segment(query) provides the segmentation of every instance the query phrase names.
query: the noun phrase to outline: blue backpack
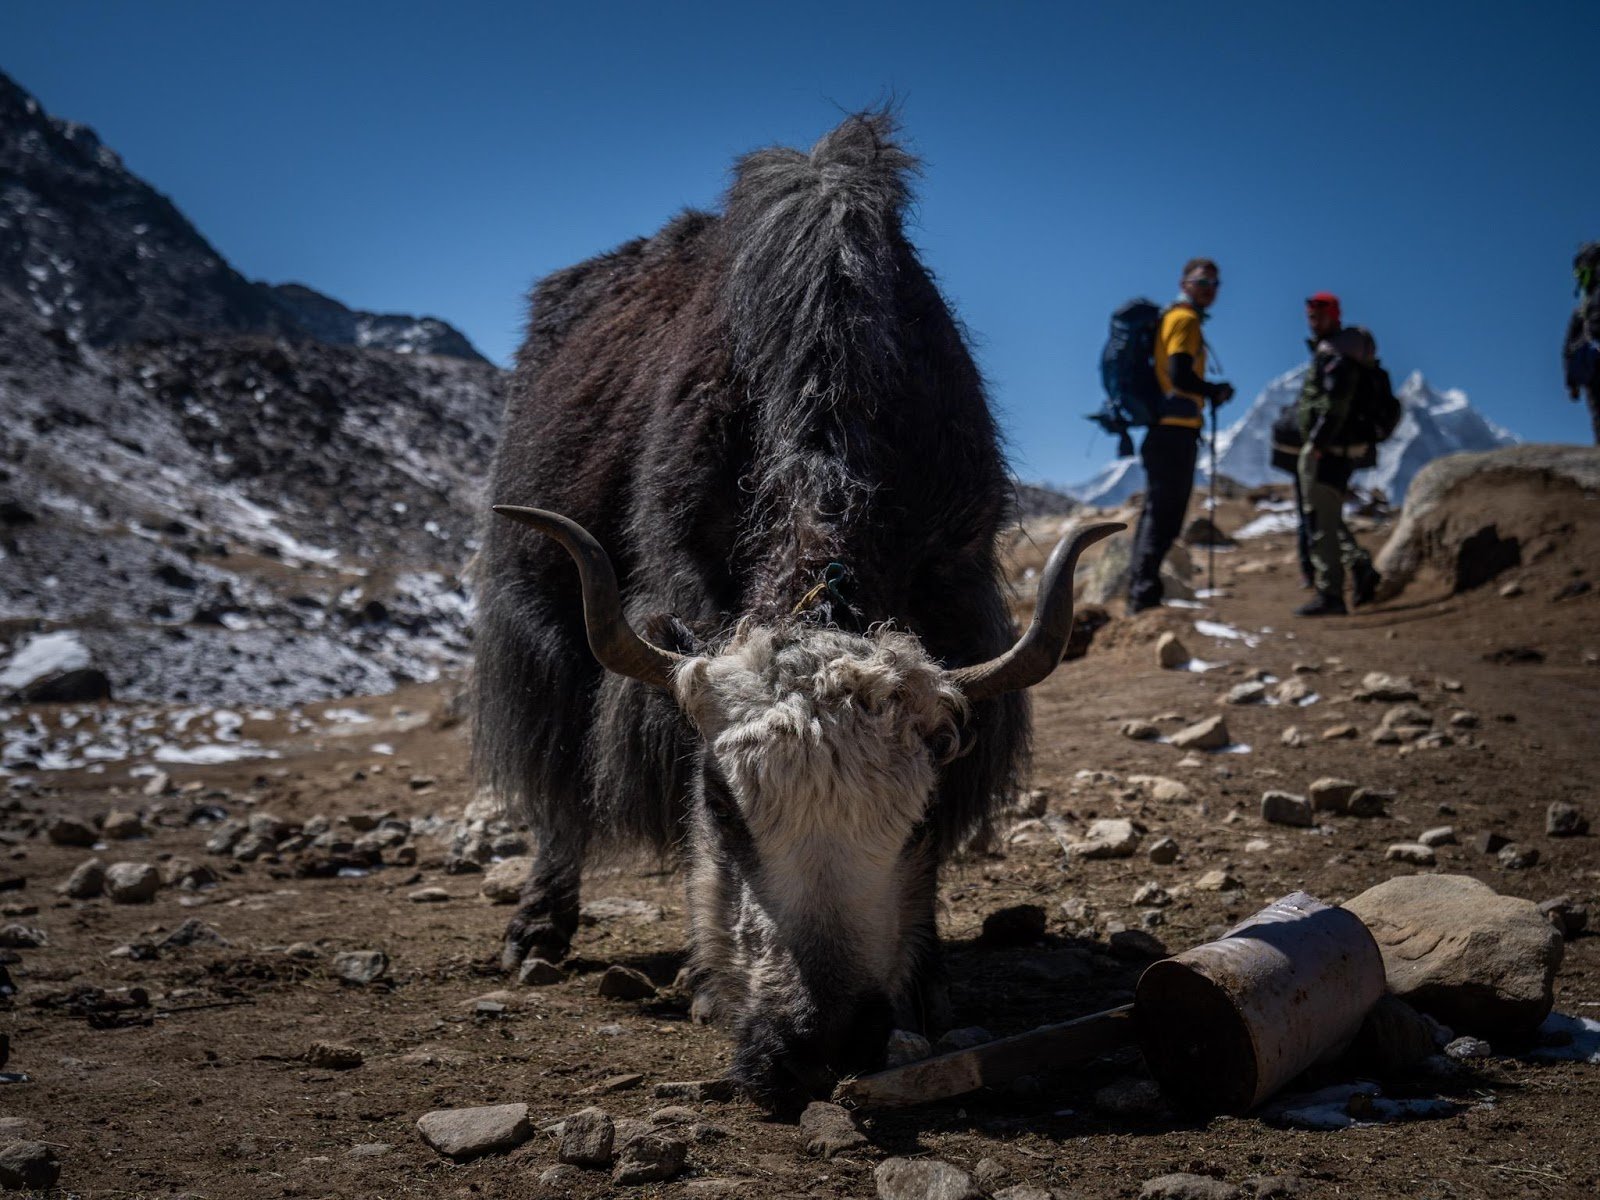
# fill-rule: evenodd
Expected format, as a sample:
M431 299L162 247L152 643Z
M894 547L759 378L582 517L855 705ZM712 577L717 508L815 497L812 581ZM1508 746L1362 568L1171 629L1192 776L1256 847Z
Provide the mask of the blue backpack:
M1101 378L1106 398L1100 410L1087 418L1119 438L1119 455L1126 457L1134 453L1129 429L1153 424L1162 397L1153 366L1154 344L1164 310L1148 299L1138 298L1128 302L1113 313L1110 323L1110 332L1101 357Z

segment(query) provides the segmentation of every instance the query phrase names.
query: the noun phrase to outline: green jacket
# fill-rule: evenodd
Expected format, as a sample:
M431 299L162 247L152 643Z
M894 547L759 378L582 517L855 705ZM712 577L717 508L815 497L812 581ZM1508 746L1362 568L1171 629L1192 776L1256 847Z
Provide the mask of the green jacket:
M1306 444L1322 448L1338 445L1352 406L1359 375L1359 365L1334 349L1337 333L1327 338L1307 342L1314 357L1298 398L1296 413L1299 429Z

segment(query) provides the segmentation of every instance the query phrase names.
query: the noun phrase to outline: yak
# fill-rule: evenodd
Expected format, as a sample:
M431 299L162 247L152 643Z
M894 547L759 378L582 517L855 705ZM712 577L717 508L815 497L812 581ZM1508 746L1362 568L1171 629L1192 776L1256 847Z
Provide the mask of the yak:
M1073 565L1083 546L1121 527L1100 525L1055 548L1028 632L1017 640L997 568L996 539L1014 498L993 415L962 330L903 231L916 160L900 146L890 113L854 114L805 152L764 148L738 161L720 215L686 210L657 233L549 276L533 288L527 335L517 354L490 486L496 505L479 553L473 762L480 785L523 814L538 841L534 863L504 941L503 966L565 955L578 924L580 871L594 856L640 847L676 853L685 866L694 1015L727 1023L737 1041L731 1073L753 1097L774 1107L826 1091L838 1076L880 1067L893 1029L938 1030L947 1004L934 918L939 864L1013 797L1030 747L1026 690L1059 664L1071 622Z

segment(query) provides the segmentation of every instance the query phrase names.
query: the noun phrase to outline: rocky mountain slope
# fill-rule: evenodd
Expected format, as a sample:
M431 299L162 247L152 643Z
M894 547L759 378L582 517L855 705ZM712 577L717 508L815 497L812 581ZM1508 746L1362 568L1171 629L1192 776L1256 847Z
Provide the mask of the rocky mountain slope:
M443 321L359 313L300 285L272 287L243 280L167 200L129 172L89 129L50 118L16 85L0 75L0 409L0 671L10 678L17 659L42 635L69 633L105 686L126 698L288 703L353 692L383 691L465 660L468 602L457 575L471 552L504 377Z

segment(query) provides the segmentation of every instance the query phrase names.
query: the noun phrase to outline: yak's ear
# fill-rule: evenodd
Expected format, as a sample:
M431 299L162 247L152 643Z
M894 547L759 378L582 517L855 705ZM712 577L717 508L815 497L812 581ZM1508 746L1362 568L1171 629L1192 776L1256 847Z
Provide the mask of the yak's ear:
M646 618L642 625L643 636L655 646L687 656L699 656L705 652L706 644L675 614L659 613Z

